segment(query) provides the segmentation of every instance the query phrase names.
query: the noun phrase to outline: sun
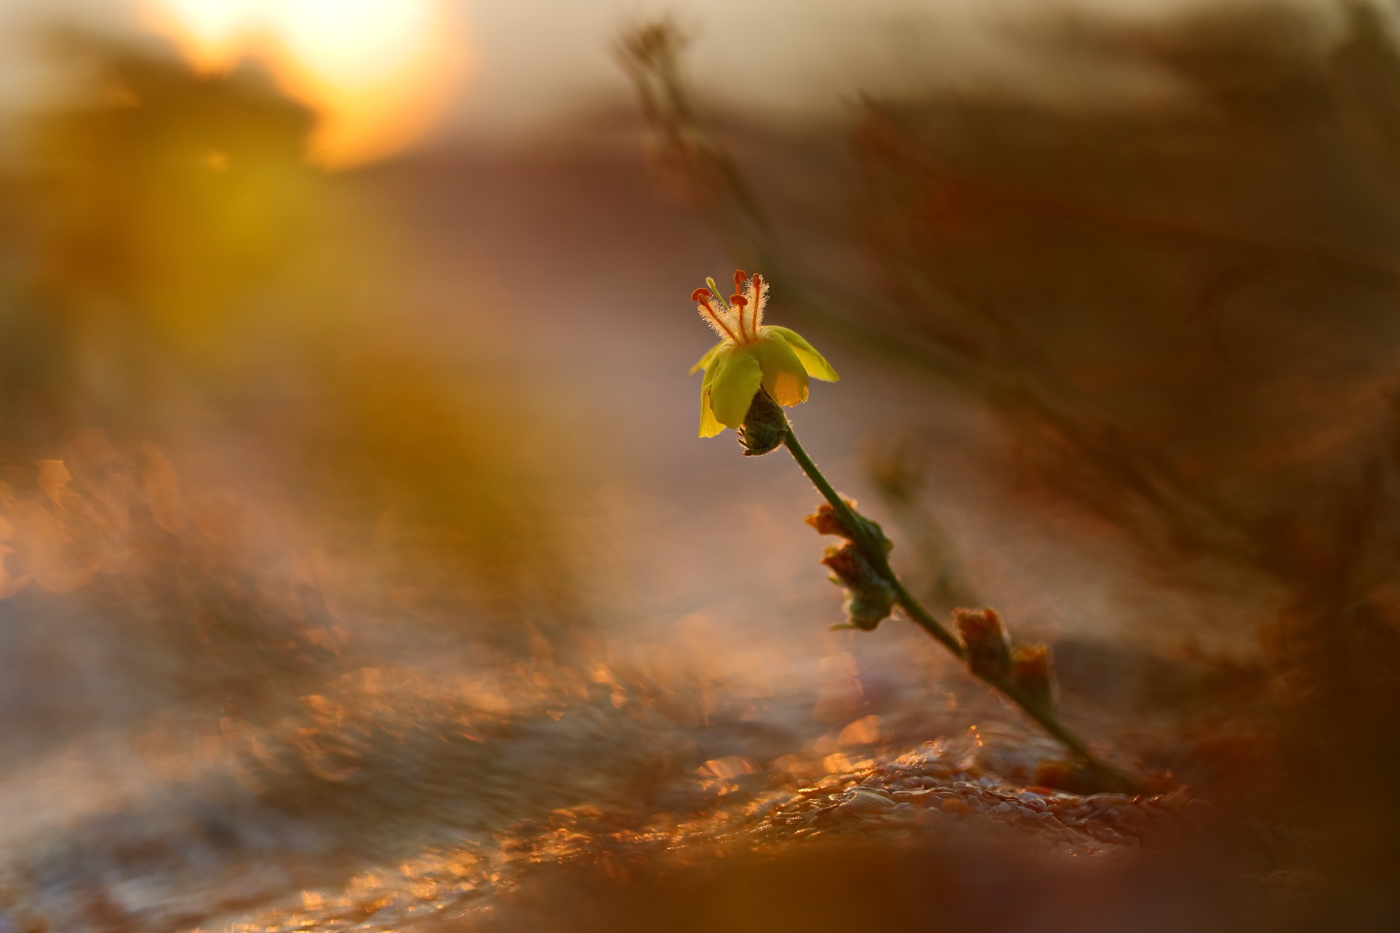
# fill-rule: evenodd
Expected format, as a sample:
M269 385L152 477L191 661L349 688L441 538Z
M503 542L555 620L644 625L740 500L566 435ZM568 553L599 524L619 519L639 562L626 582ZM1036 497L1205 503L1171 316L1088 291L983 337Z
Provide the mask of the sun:
M154 30L172 39L195 68L205 71L225 70L247 55L263 61L286 92L312 107L319 119L310 144L310 158L323 165L342 167L381 158L414 142L434 123L457 88L464 69L464 30L442 0L144 0L143 17Z

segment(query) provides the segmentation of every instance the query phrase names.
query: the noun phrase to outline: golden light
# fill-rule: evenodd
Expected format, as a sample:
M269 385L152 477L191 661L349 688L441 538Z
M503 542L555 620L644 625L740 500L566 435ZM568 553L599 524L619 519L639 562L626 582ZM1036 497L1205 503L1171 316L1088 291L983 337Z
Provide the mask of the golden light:
M373 160L405 147L423 134L441 114L463 69L463 31L442 0L144 0L145 19L155 30L173 39L194 68L204 71L225 70L247 55L263 61L286 92L312 107L318 115L317 128L310 142L312 160L337 167Z

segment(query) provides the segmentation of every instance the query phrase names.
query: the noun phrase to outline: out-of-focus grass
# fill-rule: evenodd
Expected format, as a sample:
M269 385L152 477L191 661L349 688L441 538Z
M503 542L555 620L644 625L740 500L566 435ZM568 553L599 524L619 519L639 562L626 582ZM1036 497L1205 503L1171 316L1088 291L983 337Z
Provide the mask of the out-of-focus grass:
M309 167L303 150L312 119L250 65L224 74L195 74L159 50L120 47L68 32L52 37L51 54L76 76L72 95L21 125L14 157L0 172L8 208L0 235L0 455L6 607L20 639L36 638L33 619L71 607L112 651L106 673L146 682L156 692L244 712L271 697L295 695L361 659L366 637L382 646L411 631L467 656L521 658L552 643L561 650L591 624L571 589L579 552L562 532L556 507L589 464L577 455L560 471L544 438L568 438L571 428L532 386L528 348L509 342L501 311L466 293L455 297L459 317L480 323L478 344L450 357L410 325L416 270L389 217L344 180Z

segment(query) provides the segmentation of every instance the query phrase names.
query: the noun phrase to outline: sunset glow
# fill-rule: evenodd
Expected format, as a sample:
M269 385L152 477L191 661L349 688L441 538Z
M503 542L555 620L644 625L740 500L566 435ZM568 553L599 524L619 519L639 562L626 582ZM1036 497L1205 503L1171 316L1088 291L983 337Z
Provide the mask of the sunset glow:
M195 68L208 72L228 69L247 56L263 62L286 92L312 107L318 115L318 126L309 144L312 160L335 167L365 162L392 153L418 139L441 113L460 76L463 64L462 31L441 0L227 0L146 0L147 20L155 30L173 40Z

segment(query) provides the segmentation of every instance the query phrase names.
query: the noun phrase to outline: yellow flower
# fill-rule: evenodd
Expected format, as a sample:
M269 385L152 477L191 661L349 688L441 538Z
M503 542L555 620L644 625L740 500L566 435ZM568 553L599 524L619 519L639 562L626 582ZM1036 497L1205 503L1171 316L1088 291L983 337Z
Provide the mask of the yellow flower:
M707 280L707 287L696 289L692 296L702 317L722 339L690 371L704 370L699 437L710 437L741 425L760 386L780 405L793 406L808 399L808 377L834 382L839 378L833 368L811 344L791 329L762 323L769 287L760 274L749 275L740 269L733 278L738 292L725 301L712 278Z

